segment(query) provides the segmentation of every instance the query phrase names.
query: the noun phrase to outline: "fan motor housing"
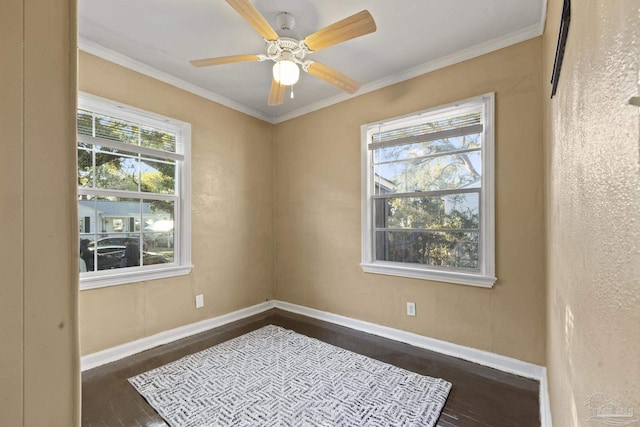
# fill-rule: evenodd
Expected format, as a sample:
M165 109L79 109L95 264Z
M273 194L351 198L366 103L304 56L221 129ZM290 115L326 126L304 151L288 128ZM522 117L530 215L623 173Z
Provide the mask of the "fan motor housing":
M305 57L308 52L304 45L301 41L291 38L285 37L281 37L277 40L267 42L266 51L266 58L272 60L275 62L285 59L291 60L302 65Z

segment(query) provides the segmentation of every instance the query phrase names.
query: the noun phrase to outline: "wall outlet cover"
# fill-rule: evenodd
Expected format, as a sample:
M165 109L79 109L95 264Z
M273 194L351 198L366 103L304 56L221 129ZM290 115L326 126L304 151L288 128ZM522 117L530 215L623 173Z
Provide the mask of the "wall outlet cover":
M200 295L196 295L195 300L196 308L202 308L204 305L204 298L203 294L198 294Z
M407 307L407 315L410 316L416 316L416 306L414 302L407 302L406 309Z

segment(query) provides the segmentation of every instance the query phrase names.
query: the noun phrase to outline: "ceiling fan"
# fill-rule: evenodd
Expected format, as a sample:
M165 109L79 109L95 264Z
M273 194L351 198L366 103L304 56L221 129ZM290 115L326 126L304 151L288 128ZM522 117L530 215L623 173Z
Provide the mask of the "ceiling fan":
M266 41L266 54L247 54L192 60L191 64L196 67L202 67L241 62L253 62L269 60L274 61L273 75L268 105L279 105L283 103L286 87L294 84L299 80L300 67L306 72L335 86L349 93L353 93L359 89L360 83L332 68L317 62L306 59L307 55L336 44L371 33L376 31L376 25L370 13L364 10L326 27L302 39L291 31L295 23L295 16L284 11L277 16L277 23L285 36L280 37L255 7L247 0L226 0Z

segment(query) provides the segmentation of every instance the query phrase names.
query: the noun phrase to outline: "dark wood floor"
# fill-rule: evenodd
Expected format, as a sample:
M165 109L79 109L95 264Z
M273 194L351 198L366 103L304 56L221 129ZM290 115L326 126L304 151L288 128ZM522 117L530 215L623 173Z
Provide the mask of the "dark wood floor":
M454 358L314 319L275 309L264 313L187 338L84 372L82 376L82 426L165 426L163 420L134 389L126 380L130 377L270 324L277 325L326 342L424 375L443 378L453 384L452 389L437 425L441 427L460 426L539 426L538 382Z

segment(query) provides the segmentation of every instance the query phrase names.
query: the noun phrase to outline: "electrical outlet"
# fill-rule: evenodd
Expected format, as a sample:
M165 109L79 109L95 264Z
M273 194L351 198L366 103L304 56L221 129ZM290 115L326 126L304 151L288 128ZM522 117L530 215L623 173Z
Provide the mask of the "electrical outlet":
M414 302L407 302L406 307L408 317L409 316L416 316L416 306Z
M195 296L195 302L196 308L202 308L204 305L204 295L202 294L200 294Z

